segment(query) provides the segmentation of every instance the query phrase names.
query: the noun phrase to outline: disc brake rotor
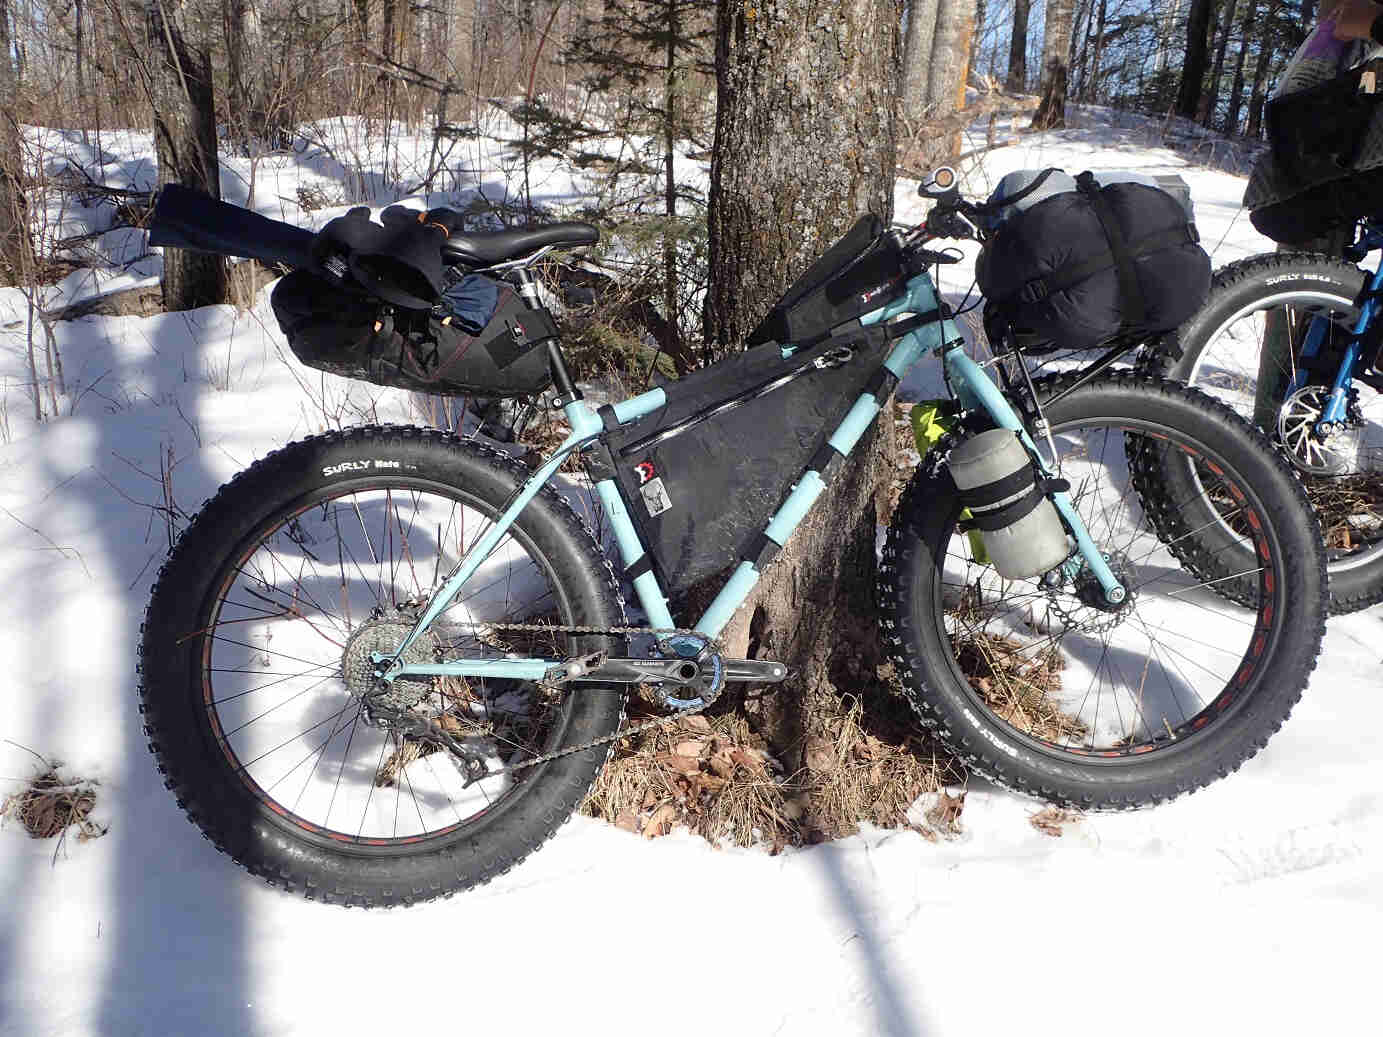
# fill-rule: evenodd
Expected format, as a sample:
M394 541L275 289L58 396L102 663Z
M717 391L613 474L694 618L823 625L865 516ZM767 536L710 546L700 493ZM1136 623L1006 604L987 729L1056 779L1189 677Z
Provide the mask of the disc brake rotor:
M1341 475L1357 470L1359 443L1359 422L1355 418L1339 423L1322 439L1315 430L1333 393L1329 386L1309 385L1291 394L1284 402L1279 412L1277 427L1278 436L1293 463L1300 471L1315 475Z

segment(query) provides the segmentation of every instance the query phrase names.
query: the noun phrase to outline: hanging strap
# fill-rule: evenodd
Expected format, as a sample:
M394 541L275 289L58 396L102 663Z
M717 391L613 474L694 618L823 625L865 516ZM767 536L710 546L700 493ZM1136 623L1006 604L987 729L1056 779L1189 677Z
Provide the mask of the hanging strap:
M1049 179L1052 174L1061 171L1054 167L1047 167L1032 182L1012 194L1001 199L991 199L978 207L984 210L995 210L1003 208L1019 203L1036 191Z
M1132 253L1115 214L1091 172L1087 170L1076 177L1077 189L1089 200L1109 242L1119 286L1123 324L1142 327L1146 316L1146 305L1138 280Z

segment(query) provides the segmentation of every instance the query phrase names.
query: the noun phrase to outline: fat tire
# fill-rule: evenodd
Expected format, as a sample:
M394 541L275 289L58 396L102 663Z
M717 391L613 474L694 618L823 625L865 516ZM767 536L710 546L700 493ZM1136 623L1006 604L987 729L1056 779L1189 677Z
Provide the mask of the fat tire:
M346 481L355 489L368 489L371 479L323 473L334 464L384 454L414 467L417 476L460 489L498 509L531 474L518 460L485 445L435 430L396 426L368 426L309 438L269 454L221 488L188 526L159 573L141 630L139 697L145 732L166 784L188 816L218 849L267 882L316 900L364 908L416 903L470 889L507 872L550 838L580 805L613 747L605 743L546 764L513 795L456 832L407 850L324 846L271 812L233 776L223 754L211 744L206 712L198 700L199 666L194 647L200 639L185 638L189 616L202 616L223 569L263 523L295 501ZM622 627L624 614L618 583L588 524L548 485L521 514L517 527L547 562L558 598L565 598L573 625ZM613 734L621 723L627 690L618 686L585 686L573 700L560 743L571 746ZM581 637L582 651L616 647L616 637Z
M1256 753L1281 726L1300 697L1316 662L1325 623L1325 557L1320 535L1304 493L1286 461L1233 412L1193 389L1130 372L1094 381L1052 406L1049 415L1054 424L1080 416L1141 418L1183 431L1230 462L1272 523L1286 587L1270 653L1245 700L1183 743L1143 755L1107 761L1036 750L981 705L955 672L933 589L935 569L944 557L959 506L951 476L938 466L920 469L906 488L890 527L879 571L878 591L885 642L908 697L922 721L973 771L1013 790L1081 810L1120 810L1152 805L1192 791L1231 773ZM1049 392L1063 383L1047 381Z
M1210 345L1210 336L1237 312L1261 300L1284 293L1308 292L1345 300L1357 300L1366 285L1366 274L1358 266L1319 253L1270 253L1236 261L1216 273L1207 303L1171 337L1140 357L1141 371L1183 381L1190 379L1204 350ZM1347 614L1383 602L1383 553L1376 560L1347 567L1328 560L1331 615ZM1134 460L1136 484L1146 499L1169 498L1179 482L1175 474L1159 471L1154 459L1142 452Z

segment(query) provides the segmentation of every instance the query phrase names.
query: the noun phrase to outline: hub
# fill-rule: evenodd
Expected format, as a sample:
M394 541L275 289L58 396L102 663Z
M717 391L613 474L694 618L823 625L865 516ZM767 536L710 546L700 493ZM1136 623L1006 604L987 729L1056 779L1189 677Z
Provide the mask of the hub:
M359 626L352 634L343 653L343 677L351 694L391 710L407 711L417 706L433 689L433 680L428 677L400 677L377 689L380 674L386 664L375 664L370 657L376 652L391 657L416 623L413 616L398 610L377 610L378 614ZM438 644L429 630L413 641L404 656L404 663L423 664L435 662Z

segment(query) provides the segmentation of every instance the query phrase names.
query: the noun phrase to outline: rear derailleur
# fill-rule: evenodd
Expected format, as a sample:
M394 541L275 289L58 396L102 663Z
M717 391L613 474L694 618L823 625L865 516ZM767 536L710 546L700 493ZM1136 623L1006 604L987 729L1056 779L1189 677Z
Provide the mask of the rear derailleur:
M433 745L451 754L461 765L465 773L465 785L489 776L490 772L482 746L486 743L477 738L456 738L433 718L407 709L397 708L387 701L395 693L387 682L381 680L363 698L365 721L373 726L387 729L402 739Z

